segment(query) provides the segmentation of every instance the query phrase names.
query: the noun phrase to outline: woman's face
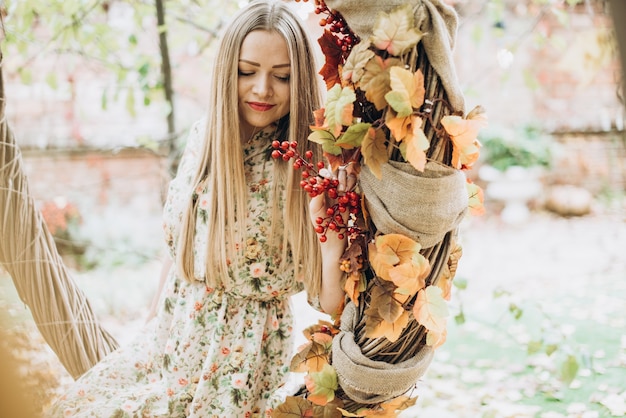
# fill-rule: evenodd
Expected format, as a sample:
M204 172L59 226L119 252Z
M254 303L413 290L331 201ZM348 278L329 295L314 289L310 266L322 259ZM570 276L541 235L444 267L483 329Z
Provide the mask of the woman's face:
M283 37L276 32L261 30L249 32L242 43L238 66L238 103L244 137L244 141L249 139L253 134L277 121L289 112L290 104L290 61L287 44Z

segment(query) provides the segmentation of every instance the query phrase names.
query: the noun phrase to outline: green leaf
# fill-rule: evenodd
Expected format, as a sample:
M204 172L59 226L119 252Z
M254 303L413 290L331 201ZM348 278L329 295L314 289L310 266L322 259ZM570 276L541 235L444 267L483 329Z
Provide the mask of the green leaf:
M577 374L579 367L579 363L574 355L568 355L568 356L561 366L560 371L560 375L561 379L565 384L569 385L573 381Z
M527 353L530 354L534 354L538 353L541 349L543 345L542 341L530 341L527 345Z
M58 85L56 73L52 72L51 72L47 74L45 80L49 87L55 90L58 88Z
M466 278L458 277L453 280L453 285L457 288L461 290L463 290L467 289L468 282Z
M134 91L132 87L127 88L126 104L126 110L128 111L130 115L134 117L136 116L135 105L135 98Z
M338 138L337 137L336 145L342 148L346 149L350 149L361 146L363 140L365 136L366 136L371 125L370 123L359 123L351 126Z
M466 319L463 311L461 310L459 313L454 316L455 323L458 325L461 325L465 323L466 321Z
M333 155L340 155L343 149L335 144L335 139L334 135L330 132L325 130L315 130L308 135L308 140L315 142L322 145L323 151Z

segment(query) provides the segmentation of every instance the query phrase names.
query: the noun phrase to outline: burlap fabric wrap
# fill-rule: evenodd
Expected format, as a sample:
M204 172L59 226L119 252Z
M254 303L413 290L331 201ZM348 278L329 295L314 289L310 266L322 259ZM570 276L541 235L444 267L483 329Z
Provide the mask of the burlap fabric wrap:
M450 105L457 111L464 111L464 97L459 85L453 58L453 54L458 24L458 16L453 8L440 0L324 0L328 7L341 13L352 30L356 34L363 40L367 40L371 36L373 27L380 12L388 13L398 7L408 3L413 6L416 27L425 34L421 40L431 65L439 76L447 94Z
M360 348L355 342L353 330L359 320L357 309L351 301L346 306L341 317L340 333L335 336L332 347L332 363L337 373L338 381L345 394L349 396L351 400L364 404L377 404L404 394L424 375L433 358L433 349L426 345L413 357L403 362L395 364L372 360L363 355Z
M365 164L361 170L359 183L364 196L367 211L378 231L385 234L396 233L403 234L420 243L423 248L429 248L440 242L447 233L455 229L468 211L468 198L465 175L460 171L433 161L428 162L423 172L418 171L408 163L390 161L382 166L382 176L379 180Z

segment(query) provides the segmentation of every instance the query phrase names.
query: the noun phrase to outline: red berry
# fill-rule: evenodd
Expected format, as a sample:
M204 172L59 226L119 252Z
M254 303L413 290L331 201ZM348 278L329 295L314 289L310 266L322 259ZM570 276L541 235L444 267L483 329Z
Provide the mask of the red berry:
M280 147L280 142L277 140L273 140L272 143L272 147L276 149Z
M313 156L313 151L309 150L308 149L305 153L305 157L310 160Z
M327 241L327 237L324 235L323 235L319 237L320 242L324 243L325 242Z
M279 158L282 154L277 150L273 150L271 154L272 158L276 159Z

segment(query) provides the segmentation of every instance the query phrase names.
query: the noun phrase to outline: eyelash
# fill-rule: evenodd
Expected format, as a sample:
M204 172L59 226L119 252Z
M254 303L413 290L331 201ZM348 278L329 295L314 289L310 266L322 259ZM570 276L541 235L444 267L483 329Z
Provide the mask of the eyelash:
M290 75L284 76L280 76L276 75L275 78L282 82L289 82L290 80ZM254 72L249 72L241 71L241 70L238 72L239 76L245 77L246 76L250 76L254 74Z

